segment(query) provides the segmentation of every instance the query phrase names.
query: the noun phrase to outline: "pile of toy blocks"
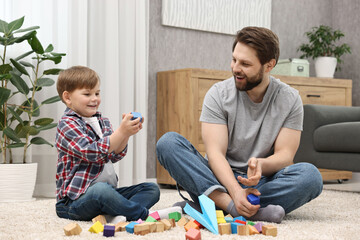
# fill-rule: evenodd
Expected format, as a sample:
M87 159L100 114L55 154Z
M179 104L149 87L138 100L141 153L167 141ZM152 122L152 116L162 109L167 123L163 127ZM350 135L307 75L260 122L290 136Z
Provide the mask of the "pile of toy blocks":
M115 224L108 224L105 217L102 214L92 219L94 224L90 227L89 231L93 233L98 233L103 232L103 236L109 237L114 236L116 231L125 231L132 234L145 235L149 233L165 231L177 226L185 228L185 240L200 240L201 238L200 228L206 228L213 233L222 235L225 234L250 235L259 234L261 233L268 236L277 236L277 230L276 226L270 225L265 225L260 222L256 223L246 220L243 216L233 218L229 215L225 216L222 210L216 210L214 202L205 195L201 195L199 198L202 213L198 212L187 204L183 210L195 220L191 220L183 216L178 212L169 213L168 219L160 219L158 212L154 212L149 215L145 221L139 219L138 221L128 222L121 221ZM76 223L71 223L64 227L64 231L67 236L80 234L82 230L80 226Z

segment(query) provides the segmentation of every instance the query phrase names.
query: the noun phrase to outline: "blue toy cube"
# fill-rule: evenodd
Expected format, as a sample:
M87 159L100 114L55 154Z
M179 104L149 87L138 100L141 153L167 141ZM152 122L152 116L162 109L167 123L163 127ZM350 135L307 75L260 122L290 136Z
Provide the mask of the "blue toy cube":
M134 119L140 118L140 123L142 120L142 115L140 113L136 112L132 112L130 113L134 116L130 119L132 120L136 120Z
M260 198L257 196L253 194L249 194L247 197L247 200L253 205L259 205L260 203Z
M103 236L107 237L111 237L115 235L115 226L111 225L105 225L104 228L103 232Z

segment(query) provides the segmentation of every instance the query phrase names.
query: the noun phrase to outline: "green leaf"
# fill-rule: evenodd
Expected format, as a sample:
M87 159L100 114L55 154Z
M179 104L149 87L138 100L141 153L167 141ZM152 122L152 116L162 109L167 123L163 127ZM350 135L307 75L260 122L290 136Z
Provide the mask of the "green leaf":
M10 60L16 69L20 71L22 73L28 76L29 76L29 75L25 68L19 63L15 60L14 59L10 59Z
M9 31L8 28L8 23L2 20L0 20L0 32L1 32L7 35L8 31Z
M36 125L44 126L52 123L54 119L50 118L40 118L42 119L38 119L33 123Z
M50 52L54 50L54 48L52 44L49 44L47 48L46 47L45 52Z
M30 126L26 125L18 124L15 129L15 131L18 137L21 138L26 138L28 134L31 135L36 135L40 132L39 131L37 128Z
M18 143L22 141L20 139L12 129L8 127L6 127L3 131L4 134L12 140Z
M49 104L57 102L61 100L59 96L56 96L49 98L42 102L41 104Z
M18 30L13 33L16 33L25 32L37 29L41 28L38 26L33 26L31 27L30 27L23 29Z
M57 127L57 123L52 123L44 126L38 127L37 126L37 130L41 131L51 129L55 127Z
M18 123L24 124L23 120L21 119L19 115L15 110L13 107L8 107L8 111L10 111L14 118L15 118L20 122Z
M33 107L34 108L30 109L30 104L32 100L32 98L30 98L28 102L27 100L21 105L22 106L18 108L17 112L21 112L19 114L20 116L22 112L25 112L32 115L34 117L38 117L40 115L40 111L39 106L36 100L35 99L33 103Z
M5 117L2 111L0 111L0 131L3 131L3 129L5 125Z
M55 81L53 79L47 78L41 78L37 80L36 85L38 87L50 86L54 85Z
M30 142L32 143L30 144L43 145L41 144L46 144L52 146L53 146L53 145L44 139L40 137L35 137L33 138L32 138Z
M9 73L12 69L12 68L10 64L4 64L0 66L0 74L5 74Z
M18 148L26 146L25 145L25 143L21 143L23 142L19 143L15 143L7 145L7 148Z
M46 75L58 75L60 71L64 70L63 69L53 68L54 69L49 69L44 71L43 74Z
M29 32L24 35L20 37L14 38L11 42L11 44L15 42L18 43L20 43L24 41L25 40L26 40L30 39L36 35L36 31L31 31L33 32Z
M36 36L35 34L31 39L28 40L31 46L32 50L36 52L38 54L43 54L44 52L44 50L39 40Z
M11 22L8 24L9 32L12 33L14 31L19 29L23 24L24 20L24 16L20 18Z
M34 52L35 51L31 51L27 52L21 55L14 59L15 61L19 61L21 59L26 57Z
M66 54L64 53L58 53L52 52L51 54L54 56L66 56Z
M32 64L28 62L24 61L19 61L20 63L26 67L32 67L30 68L35 69L35 66Z
M11 93L11 90L6 88L0 87L0 106L2 106L8 99Z
M10 81L19 91L20 92L26 95L29 93L29 88L25 81L19 76L16 74L12 74L12 79L11 77Z

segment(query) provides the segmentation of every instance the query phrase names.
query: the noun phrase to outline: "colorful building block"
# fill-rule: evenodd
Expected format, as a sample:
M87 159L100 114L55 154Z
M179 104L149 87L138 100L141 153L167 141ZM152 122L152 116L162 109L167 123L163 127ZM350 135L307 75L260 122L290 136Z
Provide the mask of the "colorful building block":
M131 223L127 224L125 228L128 233L134 233L134 226L140 223L134 222L129 222Z
M134 116L130 119L132 120L136 120L134 119L140 118L140 123L142 120L142 115L138 112L132 112L130 113Z
M251 225L246 225L249 227L249 231L250 235L252 235L259 234L258 230L253 226Z
M148 215L150 216L156 220L159 221L160 219L159 213L156 211Z
M233 218L233 222L234 221L238 220L246 222L246 219L242 216L237 217Z
M193 219L192 221L189 221L184 227L185 231L189 231L191 228L200 229L198 224L195 223Z
M259 205L260 203L260 198L257 196L253 194L249 194L247 197L247 200L253 205Z
M226 217L224 218L227 223L229 223L233 222L233 218L231 217Z
M253 222L248 220L247 222L246 220L246 224L249 225L254 226L256 224Z
M231 225L231 230L232 234L237 234L238 229L237 228L238 226L245 225L237 222L232 222L230 223Z
M126 230L125 226L129 224L128 222L117 222L119 223L115 224L115 232L119 232L124 231Z
M260 234L261 232L262 234L262 226L265 225L261 222L259 222L254 225L254 226Z
M72 222L72 223L67 224L64 228L64 232L66 236L79 235L81 233L82 229L77 223Z
M222 210L216 210L216 217L219 218L224 218L224 214Z
M220 218L217 218L217 222L218 224L222 223L226 223L226 221L224 217Z
M231 228L231 224L229 223L220 223L219 225L218 223L219 234L222 235L226 234L230 234L232 233Z
M181 218L181 216L182 218L181 213L177 212L173 212L168 214L170 220L171 219L175 219L175 222L178 222Z
M115 234L115 225L113 225L107 224L109 225L105 225L104 228L103 232L103 236L108 237L113 237Z
M182 217L177 223L178 226L182 227L186 225L189 221L190 220L185 217Z
M185 236L186 240L201 240L201 235L200 230L194 228L190 228L192 229L188 229L190 230L186 232Z
M272 225L263 225L262 228L262 234L266 235L267 236L271 236L276 237L277 235L277 227L276 227Z
M141 218L136 221L136 222L140 224L144 223L144 222Z
M98 221L103 225L106 225L107 222L105 216L101 215L99 215L92 219L92 222L95 223Z
M148 216L145 222L157 222L157 220L151 216Z
M215 234L218 234L218 226L216 216L215 204L211 199L204 195L200 195L202 196L199 196L199 201L201 208L202 213L200 213L194 209L188 204L186 204L183 210L206 228L210 231Z
M98 233L103 231L104 230L104 226L99 222L101 221L99 221L95 222L90 228L89 231L93 233Z
M198 225L199 229L201 229L205 227L198 222L199 221L194 220L194 223Z

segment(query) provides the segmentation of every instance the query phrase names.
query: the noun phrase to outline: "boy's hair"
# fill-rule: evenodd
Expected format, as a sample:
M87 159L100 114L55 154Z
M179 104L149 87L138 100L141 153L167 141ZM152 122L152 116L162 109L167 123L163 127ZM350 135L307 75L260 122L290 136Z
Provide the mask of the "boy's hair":
M233 46L232 51L234 51L235 47L238 42L242 43L252 48L256 51L258 59L262 65L269 62L271 59L275 59L277 64L280 52L279 47L279 40L276 34L270 30L266 28L258 27L246 27L238 31Z
M95 87L96 85L100 80L100 79L97 73L93 70L87 67L83 66L74 66L60 72L57 82L57 90L59 95L63 102L62 95L64 91L72 92L77 89L88 88L86 89L91 89Z

